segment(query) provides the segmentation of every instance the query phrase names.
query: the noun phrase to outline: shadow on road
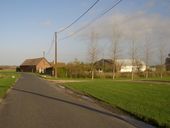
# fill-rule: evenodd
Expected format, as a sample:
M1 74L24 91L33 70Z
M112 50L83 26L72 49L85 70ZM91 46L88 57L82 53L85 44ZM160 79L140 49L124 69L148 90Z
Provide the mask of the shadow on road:
M136 122L132 119L122 116L121 116L111 113L104 111L103 111L90 107L80 104L65 100L55 97L53 97L42 94L35 92L33 92L21 89L13 88L11 89L13 90L26 93L34 95L44 97L42 98L47 98L51 100L59 101L60 102L65 103L79 107L85 109L98 113L104 115L116 118L126 122L136 127L141 128L147 127L148 128L153 128L152 126L139 121L140 122ZM141 126L144 125L146 126Z

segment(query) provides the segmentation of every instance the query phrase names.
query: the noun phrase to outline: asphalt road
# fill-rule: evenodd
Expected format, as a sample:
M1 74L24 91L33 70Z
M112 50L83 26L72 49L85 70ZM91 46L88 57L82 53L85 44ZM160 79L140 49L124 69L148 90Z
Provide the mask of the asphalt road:
M50 85L53 83L48 83L47 81L43 80L32 74L27 74L25 72L8 94L7 96L0 105L0 128L134 128L134 126L122 120L115 117L109 112L103 108L92 102L78 98L72 96L67 94L62 91L57 87L55 88Z

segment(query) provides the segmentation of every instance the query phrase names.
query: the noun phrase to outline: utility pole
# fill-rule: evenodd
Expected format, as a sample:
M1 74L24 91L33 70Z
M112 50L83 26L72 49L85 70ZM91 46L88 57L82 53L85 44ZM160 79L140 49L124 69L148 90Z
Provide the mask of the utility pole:
M55 72L55 76L57 79L57 32L55 32L55 61L53 62L55 62L54 66Z

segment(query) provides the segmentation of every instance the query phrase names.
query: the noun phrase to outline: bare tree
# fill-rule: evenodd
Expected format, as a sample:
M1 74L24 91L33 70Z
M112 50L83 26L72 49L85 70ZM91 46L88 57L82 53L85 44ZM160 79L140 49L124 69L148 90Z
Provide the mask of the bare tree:
M112 65L112 78L115 79L116 75L116 66L117 60L119 56L120 52L119 42L121 37L121 33L116 24L113 24L112 27L111 42L111 51Z
M145 76L147 80L149 76L149 65L151 57L151 38L149 36L145 36L144 50L144 58L146 66L146 71L145 71L146 73Z
M97 42L97 33L93 31L91 33L91 38L90 36L91 41L89 45L88 51L90 63L91 65L91 79L93 80L94 79L95 67L95 63L97 60L98 51Z
M159 43L159 52L160 66L160 74L161 80L163 78L163 74L164 68L165 64L164 66L165 59L165 55L166 57L165 52L165 47L166 47L164 43L160 42L162 43Z
M130 50L131 62L132 66L131 79L134 80L134 75L136 63L137 53L137 49L135 45L136 39L135 35L134 37L133 35L131 42L132 40Z

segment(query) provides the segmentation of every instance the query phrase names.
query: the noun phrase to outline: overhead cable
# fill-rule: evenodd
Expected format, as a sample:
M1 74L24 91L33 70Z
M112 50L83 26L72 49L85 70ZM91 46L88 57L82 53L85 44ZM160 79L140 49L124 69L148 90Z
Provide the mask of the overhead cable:
M95 22L97 20L113 9L115 7L122 1L124 0L118 0L111 8L107 9L102 13L95 18L87 24L81 28L77 30L71 34L67 36L60 39L59 38L60 41L63 40L67 39L73 36L81 31L85 29Z
M54 34L49 48L46 55L47 57L49 55L53 47L54 43Z
M97 4L100 0L96 0L94 4L89 7L85 12L72 22L71 24L59 31L57 32L60 33L64 31L69 28L77 22L86 14Z

